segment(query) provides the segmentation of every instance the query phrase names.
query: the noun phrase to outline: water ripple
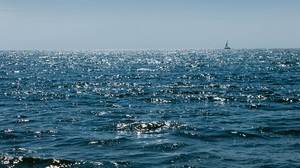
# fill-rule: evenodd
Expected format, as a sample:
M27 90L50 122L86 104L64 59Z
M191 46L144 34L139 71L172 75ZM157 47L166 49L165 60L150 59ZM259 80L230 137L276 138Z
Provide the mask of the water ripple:
M0 51L0 163L0 167L244 167L299 167L299 144L300 74L300 49L258 49L242 50L118 50L88 51Z

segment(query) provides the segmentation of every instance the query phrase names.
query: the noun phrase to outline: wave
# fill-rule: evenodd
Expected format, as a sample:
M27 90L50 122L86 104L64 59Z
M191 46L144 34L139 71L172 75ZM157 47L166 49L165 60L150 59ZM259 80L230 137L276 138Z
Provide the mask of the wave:
M26 157L18 156L20 157L6 156L0 156L0 162L2 166L7 167L45 167L49 168L58 167L71 167L75 166L77 167L96 166L100 166L100 163L86 162L78 161L80 162L70 160L60 159L50 159L40 158L30 157Z
M116 160L99 162L85 161L79 161L63 159L51 158L43 158L33 157L13 156L0 156L0 167L4 167L11 168L15 167L18 168L33 168L31 167L38 168L69 168L74 167L79 168L94 167L92 168L103 167L125 167L131 163L123 160Z

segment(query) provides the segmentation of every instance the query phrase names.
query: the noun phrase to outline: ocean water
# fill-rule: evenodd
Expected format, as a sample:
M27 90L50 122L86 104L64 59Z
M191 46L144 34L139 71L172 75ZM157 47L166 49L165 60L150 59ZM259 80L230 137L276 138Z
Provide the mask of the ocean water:
M300 49L255 49L251 50L161 50L73 51L0 51L0 167L172 167L300 167Z

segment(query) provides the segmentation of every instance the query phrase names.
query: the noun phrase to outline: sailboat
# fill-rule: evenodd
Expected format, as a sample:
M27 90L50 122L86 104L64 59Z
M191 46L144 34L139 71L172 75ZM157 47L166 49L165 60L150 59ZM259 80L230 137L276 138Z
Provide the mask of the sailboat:
M231 49L228 45L228 39L224 48L225 49Z

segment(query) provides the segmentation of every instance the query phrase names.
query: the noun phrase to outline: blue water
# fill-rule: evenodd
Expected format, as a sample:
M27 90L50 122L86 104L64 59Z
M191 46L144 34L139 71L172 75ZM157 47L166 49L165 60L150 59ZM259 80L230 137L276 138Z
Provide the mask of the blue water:
M0 51L0 167L300 167L300 49L254 49L252 50L156 50L102 51Z

